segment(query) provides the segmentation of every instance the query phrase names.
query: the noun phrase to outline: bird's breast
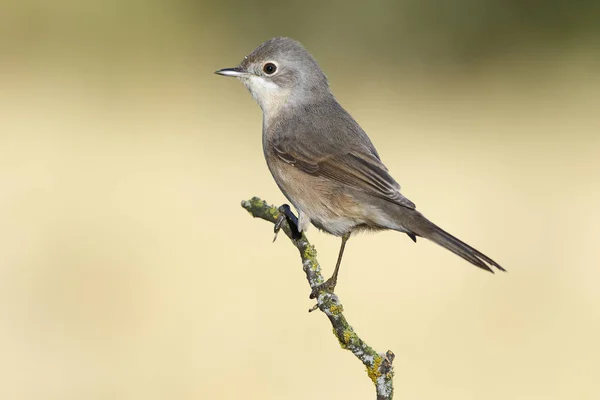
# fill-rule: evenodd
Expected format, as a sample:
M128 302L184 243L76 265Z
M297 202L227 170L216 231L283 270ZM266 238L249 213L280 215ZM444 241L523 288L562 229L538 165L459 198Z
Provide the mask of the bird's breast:
M276 183L285 196L301 214L299 219L308 218L313 225L327 232L337 236L341 236L350 231L356 226L362 224L362 210L352 194L341 185L328 179L306 173L282 160L276 155L273 149L265 148L265 155L269 169Z

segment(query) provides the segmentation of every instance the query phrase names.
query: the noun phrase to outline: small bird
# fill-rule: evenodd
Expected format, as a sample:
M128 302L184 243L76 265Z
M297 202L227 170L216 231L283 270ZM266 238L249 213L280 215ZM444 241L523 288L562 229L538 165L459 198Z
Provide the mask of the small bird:
M311 293L312 298L322 289L334 291L346 242L352 233L363 230L394 230L405 233L414 241L419 237L428 239L447 249L480 268L492 272L492 266L505 271L498 263L440 228L417 211L414 203L400 193L400 186L390 174L368 136L354 119L338 102L331 92L327 78L310 53L297 41L283 37L276 37L263 43L253 51L235 68L220 69L214 73L239 78L261 107L263 115L262 143L267 165L277 185L298 212L297 232L305 232L311 223L321 230L342 238L341 246L333 276Z

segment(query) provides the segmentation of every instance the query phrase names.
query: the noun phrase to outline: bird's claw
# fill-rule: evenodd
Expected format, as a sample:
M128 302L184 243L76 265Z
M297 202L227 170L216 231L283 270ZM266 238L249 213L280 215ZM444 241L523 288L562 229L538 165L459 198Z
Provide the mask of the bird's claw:
M290 228L292 234L292 238L296 240L300 239L303 235L299 232L298 225L298 219L291 210L289 205L284 204L278 208L279 214L276 222L274 226L274 231L275 235L273 241L274 243L277 238L279 232L282 226L284 220L286 220Z
M274 225L274 237L273 242L275 242L277 238L283 222L286 218L286 216L282 213L280 213L275 224Z
M314 299L318 297L320 291L326 291L334 294L334 290L337 283L337 279L332 278L330 278L326 281L325 282L313 287L311 293L309 297L310 299Z

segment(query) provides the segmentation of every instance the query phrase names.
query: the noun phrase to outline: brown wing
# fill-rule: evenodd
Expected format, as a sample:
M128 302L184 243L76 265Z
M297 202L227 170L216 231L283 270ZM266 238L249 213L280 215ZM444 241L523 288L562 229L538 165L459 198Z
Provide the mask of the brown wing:
M298 141L288 140L276 141L272 144L275 154L283 161L311 175L324 177L344 184L372 195L411 209L415 209L415 204L400 193L400 185L394 180L378 157L367 149L359 147L351 150L339 149L327 149L331 151L313 148Z

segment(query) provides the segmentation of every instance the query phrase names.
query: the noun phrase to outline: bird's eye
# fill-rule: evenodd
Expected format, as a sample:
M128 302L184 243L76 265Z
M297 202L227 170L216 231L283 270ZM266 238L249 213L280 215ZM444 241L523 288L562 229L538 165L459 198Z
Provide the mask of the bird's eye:
M277 69L277 67L275 64L271 63L267 63L263 66L263 70L266 74L271 75L275 73Z

